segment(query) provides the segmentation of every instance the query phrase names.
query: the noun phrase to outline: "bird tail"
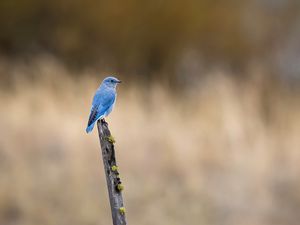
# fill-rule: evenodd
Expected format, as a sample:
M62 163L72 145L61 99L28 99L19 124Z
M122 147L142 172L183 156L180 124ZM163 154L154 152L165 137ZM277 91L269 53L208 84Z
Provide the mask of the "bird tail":
M87 126L86 131L88 133L90 133L93 129L95 123L90 124L92 125Z

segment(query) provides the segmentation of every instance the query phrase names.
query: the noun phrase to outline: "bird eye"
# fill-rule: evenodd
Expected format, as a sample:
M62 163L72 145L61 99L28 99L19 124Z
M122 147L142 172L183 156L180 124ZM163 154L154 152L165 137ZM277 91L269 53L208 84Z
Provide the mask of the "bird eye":
M113 82L113 80L110 80L110 82Z

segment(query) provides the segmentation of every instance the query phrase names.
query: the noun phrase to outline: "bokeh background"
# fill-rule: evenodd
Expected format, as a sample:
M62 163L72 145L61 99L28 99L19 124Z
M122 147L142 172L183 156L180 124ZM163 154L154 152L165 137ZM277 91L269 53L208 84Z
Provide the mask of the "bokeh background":
M74 0L70 1L10 0L0 0L0 225L103 225L112 224L100 149L96 130L89 136L85 132L92 96L104 77L113 74L124 81L118 88L118 99L115 109L107 120L116 140L117 158L123 182L125 186L124 195L128 224L137 225L254 225L298 225L300 220L300 40L300 2L296 0L196 0L108 1Z

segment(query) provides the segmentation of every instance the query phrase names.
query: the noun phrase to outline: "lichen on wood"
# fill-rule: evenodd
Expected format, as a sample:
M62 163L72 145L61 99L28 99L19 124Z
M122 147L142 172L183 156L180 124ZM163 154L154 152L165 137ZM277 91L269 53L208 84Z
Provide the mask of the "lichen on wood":
M113 222L113 225L126 225L125 211L122 195L121 191L122 191L124 187L121 183L120 177L118 169L116 162L114 145L115 141L110 132L108 128L107 122L103 118L102 120L98 120L97 125L99 134L99 138L102 152L102 155L108 190L110 203ZM119 210L123 208L124 210Z

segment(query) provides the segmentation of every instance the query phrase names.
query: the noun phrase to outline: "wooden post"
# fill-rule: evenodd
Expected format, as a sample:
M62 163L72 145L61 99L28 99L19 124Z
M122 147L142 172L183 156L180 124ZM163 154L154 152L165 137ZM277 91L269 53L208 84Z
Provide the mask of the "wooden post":
M123 190L123 186L121 183L115 157L114 140L108 128L108 125L103 118L102 120L98 120L97 124L101 148L105 174L106 176L107 186L108 190L111 209L113 225L126 225L125 212L122 195L121 191Z

